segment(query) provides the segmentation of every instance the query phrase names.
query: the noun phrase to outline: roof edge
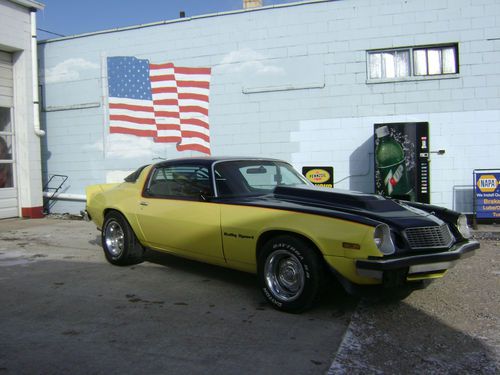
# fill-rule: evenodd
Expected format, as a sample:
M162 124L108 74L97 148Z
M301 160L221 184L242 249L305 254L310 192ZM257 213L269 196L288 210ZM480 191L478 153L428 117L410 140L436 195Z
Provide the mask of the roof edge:
M45 5L39 2L30 0L6 0L8 1L25 7L28 8L39 10L43 10L45 7Z
M300 1L289 3L272 5L255 8L232 10L234 11L221 12L195 16L182 18L171 20L158 21L156 22L123 27L79 34L69 36L38 41L38 44L46 44L61 41L81 38L90 36L106 34L116 32L126 31L156 26L184 22L194 21L194 20L224 16L249 12L255 12L278 8L283 8L319 3L331 2L340 0L306 0L304 1ZM10 0L17 2L32 2L27 0Z

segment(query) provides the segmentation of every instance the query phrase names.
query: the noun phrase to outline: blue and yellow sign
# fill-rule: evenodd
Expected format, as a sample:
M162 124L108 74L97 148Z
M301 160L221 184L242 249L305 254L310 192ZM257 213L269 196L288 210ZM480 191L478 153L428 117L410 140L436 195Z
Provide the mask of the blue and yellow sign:
M475 171L475 207L476 217L479 219L500 219L500 171L493 171L481 172Z

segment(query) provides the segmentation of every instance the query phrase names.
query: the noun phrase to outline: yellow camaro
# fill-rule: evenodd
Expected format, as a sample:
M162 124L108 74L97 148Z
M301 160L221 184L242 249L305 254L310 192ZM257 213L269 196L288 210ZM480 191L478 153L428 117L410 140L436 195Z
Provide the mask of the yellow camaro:
M87 207L85 213L102 232L102 244L107 261L116 265L128 265L142 261L145 247L204 262L257 274L260 286L265 296L275 308L290 312L299 312L311 306L320 294L330 272L336 276L349 293L379 290L385 295L403 297L415 289L424 287L427 281L443 276L456 260L473 253L480 245L471 239L464 215L443 208L415 203L394 201L375 195L314 187L288 164L280 160L249 158L187 158L162 162L142 167L126 178L123 183L87 186Z

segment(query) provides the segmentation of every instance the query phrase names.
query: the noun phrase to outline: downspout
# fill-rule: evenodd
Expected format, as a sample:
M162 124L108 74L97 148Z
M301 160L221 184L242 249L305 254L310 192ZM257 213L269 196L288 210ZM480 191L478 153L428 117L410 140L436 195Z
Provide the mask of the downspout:
M76 201L85 202L86 200L86 195L84 194L80 194L60 193L56 194L49 192L45 192L43 193L44 197L54 200L61 200Z
M38 66L37 45L36 10L32 10L30 13L31 23L31 46L32 68L32 81L34 121L34 130L35 134L39 137L45 136L46 132L40 129L40 111L39 100L38 77Z

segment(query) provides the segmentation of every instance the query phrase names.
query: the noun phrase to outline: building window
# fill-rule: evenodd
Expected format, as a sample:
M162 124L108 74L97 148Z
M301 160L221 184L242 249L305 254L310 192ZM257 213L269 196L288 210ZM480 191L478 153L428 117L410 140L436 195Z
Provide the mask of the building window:
M410 76L410 54L409 50L393 50L391 51L384 51L369 53L369 75L370 79L375 79L400 78Z
M421 77L454 74L458 74L458 44L431 46L421 47L413 47L372 51L368 51L368 79L373 81L382 80L401 80Z
M418 76L452 74L458 73L457 54L457 45L453 46L436 47L422 48L416 48L413 50L414 74Z

